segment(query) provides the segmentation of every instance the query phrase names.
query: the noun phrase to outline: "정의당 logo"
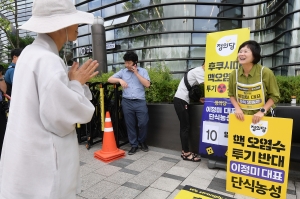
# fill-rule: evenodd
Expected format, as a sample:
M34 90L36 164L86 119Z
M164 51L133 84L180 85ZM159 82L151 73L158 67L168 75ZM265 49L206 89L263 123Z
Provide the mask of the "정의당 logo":
M262 136L266 134L268 129L268 121L260 121L259 123L255 124L251 123L250 125L250 129L251 133L255 135L256 136Z
M227 35L229 36L225 36L219 39L216 45L216 52L221 56L228 56L233 53L236 48L237 42L237 35Z

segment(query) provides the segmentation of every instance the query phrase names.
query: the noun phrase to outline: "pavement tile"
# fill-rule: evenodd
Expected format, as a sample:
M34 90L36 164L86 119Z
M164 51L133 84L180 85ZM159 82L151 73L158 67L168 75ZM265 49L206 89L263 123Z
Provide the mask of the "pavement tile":
M129 182L145 186L149 186L150 185L160 177L163 174L158 172L147 170L145 170L133 178L128 181Z
M215 177L222 179L226 179L226 174L228 173L224 170L220 169L216 174Z
M134 160L138 160L139 159L145 155L148 153L146 152L144 152L139 149L136 153L132 155L128 155L128 152L130 149L126 151L125 155L126 159Z
M171 192L173 192L176 188L182 181L164 177L159 177L161 178L158 178L155 182L150 185L151 187L166 191Z
M211 180L215 177L219 170L217 169L210 169L203 167L197 167L193 172L191 175L196 175L203 179Z
M217 193L215 194L220 194L226 196L234 198L232 197L234 197L234 193L226 192L227 193L213 189L208 188L205 190L212 192Z
M142 192L141 191L134 189L122 186L118 188L114 191L105 197L107 199L133 199L138 195Z
M300 182L295 182L296 191L296 195L298 199L300 199Z
M179 161L176 165L177 166L186 168L192 170L196 169L200 164L202 162L195 162L183 160Z
M181 191L177 189L175 189L169 196L167 199L174 199L176 195Z
M232 195L233 197L234 193L226 191L226 181L225 179L215 178L214 178L209 185L208 188L209 189L221 192L223 193L227 193L228 195Z
M135 161L133 160L131 160L122 158L122 159L117 160L110 163L108 164L110 165L123 168L129 165Z
M81 178L81 190L85 190L96 184L105 178L105 176L102 176L98 174L92 173L89 174Z
M183 186L188 185L198 188L203 189L207 189L207 188L209 185L211 181L212 180L202 179L198 176L199 177L191 175L187 177L181 184Z
M165 173L161 176L164 177L169 178L181 181L185 180L185 178L183 177L178 176L166 173Z
M127 182L122 185L129 188L131 188L142 191L146 189L148 187L146 186L140 185L135 183Z
M128 169L124 168L118 171L122 172L127 173L134 175L138 175L140 172Z
M294 190L287 189L287 194L296 195L296 191Z
M107 165L108 164L97 159L92 156L93 157L90 157L84 160L81 161L86 163L86 166L88 166L92 168L98 169L102 167L103 166Z
M165 191L157 189L150 187L148 188L135 198L136 199L166 199L170 194L170 192Z
M177 163L181 160L177 159L168 157L165 156L159 159L165 161L170 162Z
M296 190L295 185L295 183L293 181L289 180L288 179L288 184L287 188L290 190Z
M159 160L156 162L154 162L156 163L151 165L146 169L159 172L164 173L168 171L171 167L175 165L175 163L174 162L170 162L164 161L160 159L161 160Z
M128 174L130 173L120 172L118 171L107 178L104 180L115 183L116 184L122 185L123 184L135 176L136 175Z
M104 176L109 176L113 174L121 169L120 167L117 167L109 165L106 165L102 167L101 168L94 171L94 172Z
M140 172L144 170L154 163L155 162L148 160L144 159L141 159L137 160L133 163L124 168L128 169L138 171Z
M286 197L286 199L297 199L297 196L295 195L287 194Z
M104 181L102 181L100 182L86 190L79 194L79 196L84 197L88 199L97 199L101 198L101 199L105 197L117 189L117 188L121 186L110 182Z
M80 167L80 177L82 177L94 171L96 169L92 168L91 168L85 165L81 166Z
M156 154L150 153L148 153L142 157L141 156L141 161L143 159L151 161L156 161L162 158L164 156L162 154L154 153Z
M240 194L238 194L236 193L233 198L240 199L256 199L254 198Z
M177 166L174 166L167 171L166 173L179 176L182 177L186 177L190 175L192 171L193 170L183 167L179 166L175 165Z
M80 161L80 166L82 166L87 163Z

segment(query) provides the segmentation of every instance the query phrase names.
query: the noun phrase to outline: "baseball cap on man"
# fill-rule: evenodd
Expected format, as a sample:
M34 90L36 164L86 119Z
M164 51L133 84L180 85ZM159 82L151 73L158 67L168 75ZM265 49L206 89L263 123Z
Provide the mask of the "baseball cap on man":
M79 24L93 24L94 18L93 14L81 11L77 11L71 0L34 0L32 10L32 15L30 19L18 28L21 29L28 30L33 32L40 33L50 33L67 27L72 25Z

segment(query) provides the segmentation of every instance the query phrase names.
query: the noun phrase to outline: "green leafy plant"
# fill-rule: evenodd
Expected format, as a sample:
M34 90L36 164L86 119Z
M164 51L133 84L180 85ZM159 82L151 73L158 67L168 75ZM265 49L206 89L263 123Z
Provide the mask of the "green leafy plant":
M179 79L174 79L170 73L169 69L163 64L160 64L155 67L148 69L149 76L151 80L151 87L146 89L146 99L148 103L172 103L175 94L180 81ZM276 76L276 77L280 92L280 99L278 103L291 103L291 96L296 96L297 100L297 103L300 103L300 76L294 76L296 77L290 76L289 77L283 76ZM101 82L105 83L110 76L114 74L112 71L108 73L103 73L102 76L98 76L92 79L91 82ZM204 96L205 90L204 84L200 84L202 95L200 96Z

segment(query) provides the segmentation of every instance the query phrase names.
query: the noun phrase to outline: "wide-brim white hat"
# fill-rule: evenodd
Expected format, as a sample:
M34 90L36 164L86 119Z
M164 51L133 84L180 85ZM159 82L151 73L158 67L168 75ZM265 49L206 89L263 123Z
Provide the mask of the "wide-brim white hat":
M76 10L76 9L71 0L34 0L33 4L32 13L32 17L26 22L18 28L21 29L28 30L33 32L40 33L48 33L56 31L75 24L93 24L94 18L93 14Z

